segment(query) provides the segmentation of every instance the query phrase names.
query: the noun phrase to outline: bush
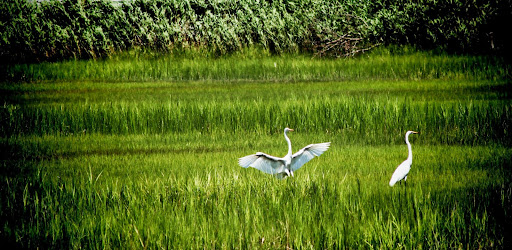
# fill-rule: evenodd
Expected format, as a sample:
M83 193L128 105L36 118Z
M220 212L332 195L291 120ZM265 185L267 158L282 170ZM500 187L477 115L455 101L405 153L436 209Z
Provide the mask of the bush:
M380 44L405 44L427 49L439 48L462 53L485 53L508 52L506 45L511 41L502 24L509 20L512 9L510 0L478 1L391 1L383 0L347 1L309 0L299 1L289 0L267 1L238 0L222 1L190 0L126 0L120 3L107 0L50 0L46 1L10 0L0 2L0 60L12 63L60 60L70 58L94 58L108 56L115 52L135 48L165 51L191 47L207 49L218 54L224 54L257 45L270 50L274 53L291 52L301 52L314 53L318 56L351 56Z

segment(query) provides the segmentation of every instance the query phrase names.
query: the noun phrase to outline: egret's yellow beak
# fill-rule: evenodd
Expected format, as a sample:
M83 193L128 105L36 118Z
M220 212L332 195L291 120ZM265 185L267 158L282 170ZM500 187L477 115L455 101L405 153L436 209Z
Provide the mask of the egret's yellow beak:
M412 131L413 134L421 134L418 132Z
M294 132L294 129L289 129L289 131Z

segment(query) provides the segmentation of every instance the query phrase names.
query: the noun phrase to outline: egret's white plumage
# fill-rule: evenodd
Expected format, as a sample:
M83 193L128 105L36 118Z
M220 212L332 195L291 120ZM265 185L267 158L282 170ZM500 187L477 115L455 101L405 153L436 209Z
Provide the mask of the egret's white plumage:
M408 147L408 158L397 167L390 180L389 185L392 186L397 182L403 179L405 182L407 178L407 176L411 168L412 162L412 152L411 145L408 139L409 135L412 134L418 134L418 132L412 131L408 131L405 136L405 140Z
M292 154L292 149L291 142L287 135L287 131L294 131L293 129L285 128L284 131L284 136L288 144L288 154L281 158L269 155L265 153L259 152L255 154L239 158L239 165L245 168L252 167L269 174L275 175L277 178L282 179L292 175L293 178L293 172L297 170L316 156L319 156L329 148L330 142L314 144L311 144L303 148L294 154Z

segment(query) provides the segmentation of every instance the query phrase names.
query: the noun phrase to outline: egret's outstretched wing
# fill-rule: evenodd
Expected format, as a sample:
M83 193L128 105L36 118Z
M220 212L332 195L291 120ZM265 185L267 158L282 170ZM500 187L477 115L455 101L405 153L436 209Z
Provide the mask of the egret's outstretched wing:
M411 169L412 161L406 160L401 164L399 165L393 174L390 180L389 185L392 186L397 182L405 178Z
M283 169L285 163L283 159L276 157L260 152L240 158L239 159L239 165L242 167L247 168L250 166L268 174L276 174L282 171L282 167Z
M296 171L306 163L312 159L316 156L320 156L323 153L329 148L330 144L330 142L325 142L327 143L311 144L303 148L294 154L292 155L291 168L292 171Z

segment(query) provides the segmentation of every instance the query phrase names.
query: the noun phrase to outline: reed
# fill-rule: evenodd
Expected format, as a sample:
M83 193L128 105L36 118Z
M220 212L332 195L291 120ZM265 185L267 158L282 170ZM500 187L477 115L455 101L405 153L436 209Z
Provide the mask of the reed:
M419 53L394 57L381 52L370 57L338 61L290 55L278 57L269 54L235 55L229 57L188 59L184 57L175 65L168 55L161 57L81 61L19 66L19 70L36 81L0 83L0 238L6 247L24 248L316 248L507 248L511 243L507 233L511 231L512 186L510 125L512 120L508 69L481 58L440 56L422 59ZM285 126L297 129L290 135L295 151L311 143L331 141L331 148L296 172L294 178L278 180L255 169L237 166L237 158L260 151L279 156L286 154L282 131ZM408 156L403 136L407 130L417 130L422 134L410 138L415 159L406 185L388 186L392 171ZM115 75L116 66L124 73ZM130 78L121 78L127 72L131 72Z
M235 134L247 131L266 131L270 133L280 132L282 127L295 125L298 129L311 133L326 132L342 136L347 142L375 144L389 143L389 137L410 129L419 130L429 135L427 142L437 144L482 145L495 143L509 145L510 141L508 131L511 119L511 105L498 102L485 104L469 102L443 103L414 103L410 101L401 102L396 100L370 101L365 98L353 98L333 98L293 101L284 104L270 103L252 103L237 101L226 103L215 102L199 103L183 103L145 104L134 106L126 103L120 104L89 104L66 106L32 107L17 108L13 106L4 107L4 121L0 130L4 136L15 134L56 135L64 135L97 133L118 135L137 134L164 134L185 132L222 133Z
M372 247L456 247L501 246L509 244L505 235L509 229L511 197L510 192L510 148L482 146L477 147L422 144L423 136L412 139L415 163L408 179L408 185L389 188L387 182L393 170L406 156L406 146L359 146L339 144L337 136L333 138L333 148L298 171L295 178L279 181L254 169L242 169L236 165L236 158L260 149L279 155L285 146L280 135L258 135L249 133L239 137L226 135L208 136L197 132L175 135L155 135L107 136L103 135L24 137L8 142L20 146L25 154L45 158L18 158L17 163L25 167L26 172L3 177L2 215L6 236L14 243L27 247L84 247L93 248L114 247L244 248L263 247L322 248L367 246ZM292 137L295 147L317 140L316 136L298 132ZM3 158L4 170L10 167Z
M42 81L49 80L67 81L71 80L120 82L133 81L260 81L322 81L355 80L428 80L439 79L462 80L480 80L489 79L502 80L510 77L510 67L502 58L485 56L453 56L413 50L404 50L400 52L393 52L389 49L383 48L357 58L340 60L312 58L312 55L292 53L274 56L266 49L254 47L246 49L244 51L223 56L215 56L203 50L185 52L181 51L169 54L141 52L128 52L119 54L103 60L74 60L55 63L23 64L7 66L7 79L30 81Z

